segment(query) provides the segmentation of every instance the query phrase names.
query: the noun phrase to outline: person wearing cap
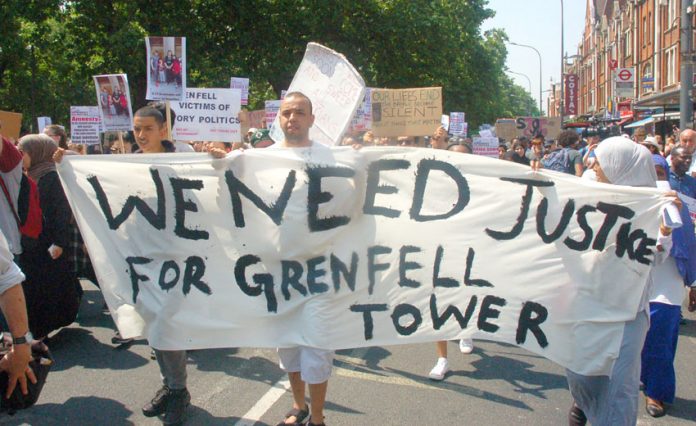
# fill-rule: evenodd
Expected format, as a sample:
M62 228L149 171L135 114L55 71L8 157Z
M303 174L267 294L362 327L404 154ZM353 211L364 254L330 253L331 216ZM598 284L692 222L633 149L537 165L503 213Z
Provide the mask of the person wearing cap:
M660 147L655 138L655 137L651 136L647 136L643 142L642 141L642 145L649 149L652 155L653 154L660 154Z
M258 129L250 136L249 141L250 145L254 148L265 148L274 145L274 141L270 136L270 131L267 129Z

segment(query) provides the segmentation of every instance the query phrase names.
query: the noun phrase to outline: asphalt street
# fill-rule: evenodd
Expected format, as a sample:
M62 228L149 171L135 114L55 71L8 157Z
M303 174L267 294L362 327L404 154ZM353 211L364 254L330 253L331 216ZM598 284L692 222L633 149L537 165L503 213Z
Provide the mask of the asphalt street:
M332 426L355 425L564 425L571 400L563 368L541 357L513 346L476 340L474 353L462 355L454 341L449 345L451 372L442 382L433 382L426 377L436 359L434 344L424 344L365 348L341 351L337 355L327 397L326 424ZM88 283L77 323L53 335L50 344L56 362L37 405L13 416L1 415L0 425L158 425L160 421L142 416L140 408L160 386L157 364L149 358L150 350L145 341L138 341L126 347L116 347L111 343L114 327L110 315L102 313L102 294ZM192 405L188 410L187 425L275 425L291 406L291 396L287 389L286 375L278 368L275 351L271 349L240 348L189 352L188 387L192 396ZM653 419L646 414L641 400L638 425L693 425L696 421L696 314L685 312L688 322L682 326L677 359L678 379L677 399L665 418Z

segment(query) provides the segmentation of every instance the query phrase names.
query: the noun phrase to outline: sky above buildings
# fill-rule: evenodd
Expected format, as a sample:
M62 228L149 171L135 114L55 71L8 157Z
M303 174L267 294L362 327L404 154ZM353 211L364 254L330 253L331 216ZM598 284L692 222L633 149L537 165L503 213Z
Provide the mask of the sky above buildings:
M489 8L496 12L496 16L484 22L482 31L494 28L504 29L510 41L535 47L541 53L542 67L542 91L550 90L550 79L557 83L560 79L561 65L561 0L489 0ZM563 0L564 14L564 48L568 55L577 54L577 47L582 37L584 27L586 0ZM539 91L539 60L537 54L530 48L508 45L507 67L511 71L527 75L531 81L532 94L538 105ZM524 76L509 74L519 85L528 90L530 85ZM545 91L542 95L542 106L546 111L546 99L549 93Z

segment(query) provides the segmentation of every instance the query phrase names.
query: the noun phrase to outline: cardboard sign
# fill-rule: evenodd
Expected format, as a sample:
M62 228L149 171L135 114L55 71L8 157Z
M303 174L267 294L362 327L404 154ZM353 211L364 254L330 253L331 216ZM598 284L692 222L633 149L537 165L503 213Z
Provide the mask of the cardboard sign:
M310 131L310 139L328 145L340 144L343 134L350 124L356 109L363 99L364 81L359 74L343 55L316 43L309 43L302 61L286 93L301 92L311 100L313 106L314 124ZM284 140L284 136L280 128L277 116L275 121L267 121L272 124L270 135L277 142Z
M70 106L70 130L71 142L76 144L95 145L100 144L101 117L98 106Z
M111 75L99 75L93 77L95 85L96 93L104 131L127 131L132 129L132 112L129 88L126 74L113 74Z
M184 100L184 95L186 91L186 37L146 37L146 67L147 85L146 100Z
M274 123L282 102L281 100L269 100L265 102L265 121L267 127L269 123Z
M249 85L249 78L232 77L231 79L230 88L235 89L240 89L241 93L241 105L248 105Z
M509 142L517 136L517 125L514 119L497 119L495 125L495 132L497 137L504 140Z
M372 129L375 136L384 136L388 137L401 136L423 136L432 135L441 124L442 104L441 87L430 87L428 88L398 89L375 89L371 91L373 125Z
M519 117L515 120L516 124L516 128L518 137L524 136L530 139L538 134L542 134L547 139L556 139L561 131L561 123L559 117Z
M241 142L241 132L239 116L241 92L237 89L212 89L188 88L186 92L186 99L182 101L172 102L171 107L176 115L176 119L173 131L173 140L190 141Z
M308 148L247 150L217 161L198 154L149 154L125 156L66 156L57 169L93 262L105 298L123 338L143 335L154 349L173 350L227 347L287 347L299 345L336 349L436 341L472 337L518 345L581 374L608 374L619 350L626 321L636 317L650 270L661 212L669 201L659 189L609 185L545 171L530 174L528 166L481 157L437 150L404 148L331 148L318 144Z
M240 111L239 116L242 136L246 134L250 128L258 128L256 129L266 128L265 124L266 110L255 110L253 111Z
M17 140L20 136L22 117L22 113L17 113L6 111L0 110L0 134L7 138Z

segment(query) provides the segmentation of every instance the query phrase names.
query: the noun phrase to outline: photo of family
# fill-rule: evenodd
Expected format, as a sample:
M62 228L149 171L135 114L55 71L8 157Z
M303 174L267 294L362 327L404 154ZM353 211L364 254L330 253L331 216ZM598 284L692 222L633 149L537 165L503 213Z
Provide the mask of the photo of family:
M186 66L185 37L146 37L147 79L147 90L146 99L151 100L178 100L183 99L186 86Z
M114 75L105 75L93 76L95 85L99 109L105 131L131 130L132 126L132 110L127 78L126 74L116 74Z

